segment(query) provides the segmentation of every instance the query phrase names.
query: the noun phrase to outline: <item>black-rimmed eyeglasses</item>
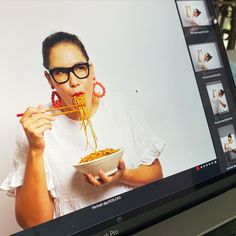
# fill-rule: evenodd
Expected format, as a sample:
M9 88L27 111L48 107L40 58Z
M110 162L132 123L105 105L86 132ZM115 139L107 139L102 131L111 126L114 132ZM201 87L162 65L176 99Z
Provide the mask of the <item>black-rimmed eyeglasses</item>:
M49 70L49 73L52 77L56 83L61 84L66 83L70 78L70 72L71 72L79 79L84 79L88 77L90 72L89 69L89 63L87 62L83 63L78 63L74 65L71 67L60 67L52 69Z

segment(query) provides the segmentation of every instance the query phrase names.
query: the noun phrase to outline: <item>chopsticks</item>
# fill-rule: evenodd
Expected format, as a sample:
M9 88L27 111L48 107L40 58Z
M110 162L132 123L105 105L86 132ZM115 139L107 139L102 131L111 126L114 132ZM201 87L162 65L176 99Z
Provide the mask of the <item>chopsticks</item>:
M60 115L67 114L75 112L78 112L78 109L79 107L85 105L83 104L81 105L76 105L66 106L55 108L46 109L45 112L55 111L63 109L74 108L73 110L66 111L62 111L57 113L53 113L49 114L52 116L56 116ZM18 117L22 117L24 114L24 113L20 113L15 115Z

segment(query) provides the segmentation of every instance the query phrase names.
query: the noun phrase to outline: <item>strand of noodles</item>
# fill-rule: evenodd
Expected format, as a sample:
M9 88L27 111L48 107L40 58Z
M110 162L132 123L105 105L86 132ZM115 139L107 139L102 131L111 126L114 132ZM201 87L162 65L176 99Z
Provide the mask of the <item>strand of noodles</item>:
M86 140L86 150L89 145L96 153L97 147L97 138L92 125L89 114L87 107L86 108L85 96L74 96L72 99L72 101L74 105L78 105L78 110L81 120L81 126L83 129L85 134ZM88 139L87 129L87 125L89 125L93 138L95 146L95 148L92 146Z
M98 140L94 130L89 116L88 111L87 109L84 110L85 112L87 124L85 124L85 127L86 129L88 124L89 126L94 140L95 148L94 150L96 153L97 149L97 142Z
M89 145L94 151L95 153L97 149L97 138L92 125L91 122L87 107L85 106L81 106L83 107L79 107L80 112L79 110L79 112L81 117L81 125L84 130L84 131L86 138L86 149ZM93 147L89 141L87 132L87 128L88 124L90 129L94 140L95 148Z
M88 124L90 129L94 140L95 147L94 149L88 140L88 137L87 140L87 144L86 149L88 145L94 150L95 153L97 149L97 138L92 126L88 112L88 111L85 107L83 108L82 109L83 115L84 125L85 126L83 126L86 133L86 137L87 135L87 126Z
M89 144L90 147L92 147L92 146L88 140L87 127L87 125L85 121L86 119L84 115L85 112L83 108L79 108L79 112L81 119L81 126L83 129L85 134L86 140L86 150Z

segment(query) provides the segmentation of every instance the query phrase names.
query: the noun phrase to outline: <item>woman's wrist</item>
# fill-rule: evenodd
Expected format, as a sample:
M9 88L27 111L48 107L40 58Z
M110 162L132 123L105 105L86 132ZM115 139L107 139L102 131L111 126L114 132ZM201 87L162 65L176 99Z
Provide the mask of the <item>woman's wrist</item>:
M133 176L132 178L134 170L130 169L125 169L122 175L120 176L119 181L120 183L127 184L133 179Z
M28 154L29 157L31 158L35 158L42 157L44 152L44 148L39 148L29 147Z

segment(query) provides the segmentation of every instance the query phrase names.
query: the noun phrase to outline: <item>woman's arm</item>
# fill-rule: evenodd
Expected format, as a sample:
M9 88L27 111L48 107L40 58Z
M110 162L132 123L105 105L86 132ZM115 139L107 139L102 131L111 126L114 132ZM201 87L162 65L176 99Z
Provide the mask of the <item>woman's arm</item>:
M121 182L128 185L136 187L142 186L152 182L160 179L163 178L162 168L159 160L157 158L150 166L146 165L142 165L135 169L126 169L124 172L124 173L119 180Z
M202 64L202 50L200 49L197 50L198 54L198 63L201 64Z
M206 70L209 69L208 62L207 62L203 64L202 63L202 68Z
M224 146L224 150L227 151L231 151L230 145L227 143L225 143Z
M24 183L21 187L17 188L16 195L15 211L18 224L23 228L28 228L53 219L53 215L54 209L53 201L49 194L47 187L45 174L43 160L43 153L33 152L35 151L29 151L25 172Z
M16 217L17 221L22 228L28 228L52 219L53 219L53 215L54 209L53 201L49 194L47 187L44 165L43 157L45 145L44 140L44 131L51 129L51 122L55 119L45 114L43 109L28 108L21 119L21 123L23 127L27 137L29 144L28 157L26 163L24 182L22 186L17 188L16 195L16 202L15 207Z
M115 174L111 176L107 176L103 171L100 171L99 174L100 180L99 180L95 178L90 174L85 175L87 179L88 183L89 183L94 186L101 186L104 184L115 182L120 182L134 187L138 187L152 182L160 179L163 178L162 169L161 165L159 160L157 158L150 166L146 165L142 165L137 168L133 169L127 169L126 170L125 165L123 160L120 161L118 168L119 170Z
M217 90L215 89L211 90L213 91L213 99L217 99Z
M185 13L187 18L190 18L191 12L191 7L188 5L186 5L185 8L186 12Z
M224 109L226 107L226 103L224 102L219 98L218 97L218 101L222 107L223 105Z

